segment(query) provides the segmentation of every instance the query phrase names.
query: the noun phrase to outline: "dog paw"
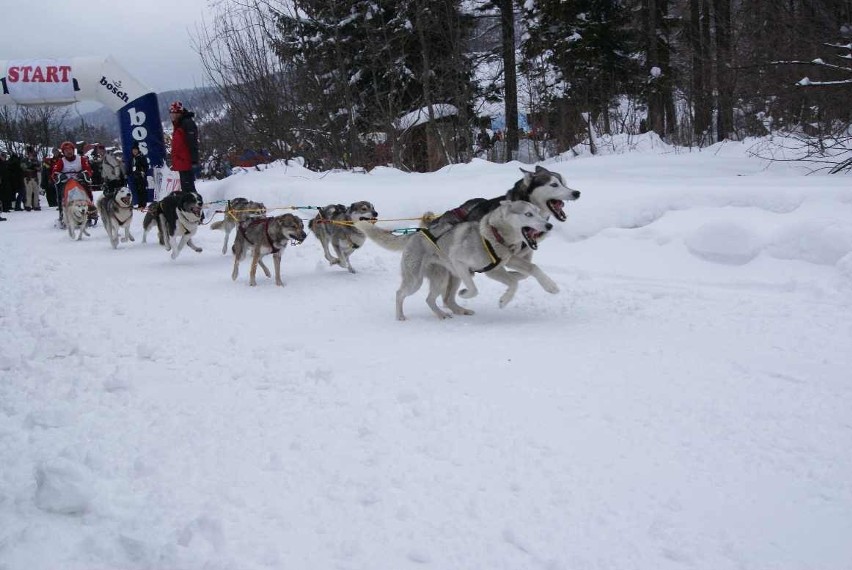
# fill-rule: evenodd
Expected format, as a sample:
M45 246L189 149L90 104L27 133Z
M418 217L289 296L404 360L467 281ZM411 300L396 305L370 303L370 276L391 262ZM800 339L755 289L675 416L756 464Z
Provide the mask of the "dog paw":
M125 243L129 240L126 238L122 237L121 239L120 237L120 241L121 243Z
M506 292L500 297L499 302L499 308L504 308L513 300L515 293L514 289Z
M476 297L478 294L478 290L474 289L470 290L466 289L462 289L459 293L459 296L465 299L470 299Z
M130 240L128 241L134 242L135 240L135 239L132 235L128 235L127 238L128 239Z
M459 307L460 308L453 309L453 314L458 315L470 316L475 314L475 311L472 310Z
M556 283L548 279L549 280L543 280L541 284L545 291L552 294L557 294L560 290Z

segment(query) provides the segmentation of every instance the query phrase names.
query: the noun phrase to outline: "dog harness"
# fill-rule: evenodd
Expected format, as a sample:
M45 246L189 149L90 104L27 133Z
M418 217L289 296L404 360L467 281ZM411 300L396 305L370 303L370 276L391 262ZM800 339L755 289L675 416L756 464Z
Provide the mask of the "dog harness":
M250 226L258 224L264 224L264 233L271 249L271 253L276 254L281 248L276 248L268 230L269 223L272 218L262 218L264 219L252 220L248 225ZM247 237L246 230L241 223L238 227L241 234L245 240L247 242L251 245L256 245Z
M483 246L491 259L492 263L483 268L475 271L479 273L485 273L497 267L502 261L497 255L490 241L485 238L485 236L481 236ZM502 245L505 245L505 241L493 226L489 226L496 241Z
M482 243L491 261L491 263L480 269L473 271L477 273L484 273L490 271L499 265L503 261L497 255L491 243L483 236L481 236ZM437 242L437 238L426 228L416 228L436 249L440 249ZM491 230L494 235L496 241L501 244L505 244L505 243L502 237L492 226Z

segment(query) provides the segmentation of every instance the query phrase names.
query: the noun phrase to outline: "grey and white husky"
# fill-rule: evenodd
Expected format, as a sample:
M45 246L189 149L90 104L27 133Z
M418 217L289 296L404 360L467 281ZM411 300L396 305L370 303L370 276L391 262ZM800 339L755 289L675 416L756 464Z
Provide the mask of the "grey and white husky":
M558 293L558 286L540 268L522 256L526 250L536 250L539 242L553 227L538 208L529 202L505 200L479 220L458 223L438 237L427 229L410 235L399 236L365 222L357 222L356 226L372 239L387 249L402 250L401 270L402 282L396 294L396 318L404 321L403 303L406 298L419 290L425 278L429 281L429 291L426 302L435 315L442 319L451 315L438 308L436 298L443 296L445 305L455 314L469 315L474 313L458 305L454 297L461 283L467 288L459 293L462 298L471 298L479 294L473 279L473 272L481 272L507 286L506 292L501 296L499 306L504 307L511 301L517 291L519 279L532 275L548 293ZM507 271L506 267L511 261L514 272Z
M229 234L242 222L250 219L259 218L264 218L267 212L265 205L261 202L254 202L242 197L237 197L228 201L224 214L224 220L213 222L210 227L213 231L221 229L225 231L225 236L222 253L227 254L228 250Z
M123 187L118 189L112 194L104 194L97 201L97 208L105 230L110 240L112 246L115 250L119 242L119 230L124 228L124 237L120 238L120 242L136 241L130 232L130 228L133 214L132 201L132 195L129 189Z
M256 286L256 271L259 264L267 277L271 277L270 271L262 261L262 257L271 253L273 256L276 285L283 286L280 269L282 253L290 241L301 243L306 237L302 220L293 214L284 214L279 216L247 220L239 224L237 234L232 249L234 260L232 279L236 280L238 276L240 263L250 251L252 258L249 282L251 286Z
M375 222L378 215L373 205L367 201L353 202L348 208L341 204L332 204L319 209L318 214L308 224L309 228L319 240L323 248L325 257L330 265L338 264L352 273L356 272L350 262L350 257L355 250L362 246L366 239L365 234L352 225L355 221ZM334 250L336 257L331 254L330 249Z

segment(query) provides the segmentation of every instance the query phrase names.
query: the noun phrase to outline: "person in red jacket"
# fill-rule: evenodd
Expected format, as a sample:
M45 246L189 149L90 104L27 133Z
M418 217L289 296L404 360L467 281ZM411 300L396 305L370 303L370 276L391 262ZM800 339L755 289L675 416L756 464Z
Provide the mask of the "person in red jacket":
M51 177L54 181L56 190L60 224L63 220L64 188L69 179L75 179L82 185L90 201L90 212L96 208L92 203L93 198L90 186L93 173L87 157L77 154L75 144L69 141L65 141L60 146L61 158L55 161L51 170Z
M51 171L51 176L56 183L58 198L58 203L60 210L62 206L62 194L66 181L72 178L78 180L84 187L91 200L92 198L91 190L89 187L93 173L87 157L81 155L77 155L75 145L69 141L65 141L60 146L61 158L53 163Z
M181 101L175 101L170 105L169 112L173 127L171 151L171 169L180 173L181 191L196 192L195 185L195 169L199 165L198 129L193 119L194 114L183 107Z

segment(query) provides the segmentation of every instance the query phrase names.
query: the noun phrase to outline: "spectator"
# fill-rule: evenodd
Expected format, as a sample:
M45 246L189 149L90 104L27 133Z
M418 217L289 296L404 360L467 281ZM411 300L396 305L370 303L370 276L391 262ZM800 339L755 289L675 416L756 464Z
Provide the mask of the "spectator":
M48 207L57 207L56 191L51 176L52 166L61 159L61 152L57 149L53 149L52 153L52 157L45 156L42 161L41 166L41 187L47 199Z
M34 148L31 146L26 147L26 155L23 161L22 166L25 189L25 199L24 206L26 211L41 210L40 205L40 197L38 179L40 164Z
M134 144L131 150L132 156L132 168L133 186L137 194L137 205L140 210L144 209L147 205L147 178L148 162L146 157L142 154L138 145Z
M0 154L0 209L3 212L10 212L14 198L8 172L8 167L7 154L4 152Z
M194 114L183 107L181 101L175 101L170 106L169 111L173 129L171 152L171 168L180 174L181 191L196 192L195 183L195 170L199 164L198 129L193 119Z
M24 178L22 164L20 156L13 152L7 161L6 170L7 168L7 179L11 189L11 194L14 198L14 211L23 211L24 189Z
M92 186L93 190L102 190L103 179L102 176L102 167L103 157L105 153L105 146L99 142L92 151L90 162L90 166L93 172L92 177Z

